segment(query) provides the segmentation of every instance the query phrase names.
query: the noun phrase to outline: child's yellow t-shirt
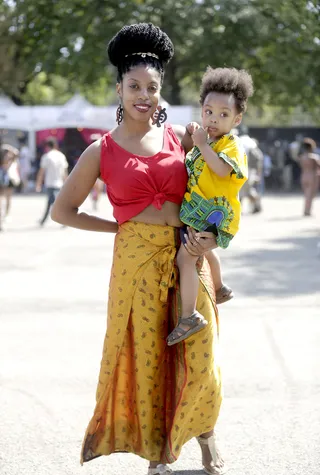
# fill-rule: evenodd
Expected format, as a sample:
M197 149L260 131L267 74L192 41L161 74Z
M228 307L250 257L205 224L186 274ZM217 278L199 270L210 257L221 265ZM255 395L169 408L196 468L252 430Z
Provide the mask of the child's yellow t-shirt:
M186 155L186 166L189 176L187 188L180 212L180 218L183 223L194 228L199 231L212 230L216 225L217 233L217 245L223 248L228 247L230 241L239 229L241 210L240 202L238 197L239 191L247 179L248 173L247 157L238 137L231 134L226 134L216 141L210 144L212 148L222 160L232 166L232 172L227 177L220 177L209 168L201 154L200 149L196 146Z

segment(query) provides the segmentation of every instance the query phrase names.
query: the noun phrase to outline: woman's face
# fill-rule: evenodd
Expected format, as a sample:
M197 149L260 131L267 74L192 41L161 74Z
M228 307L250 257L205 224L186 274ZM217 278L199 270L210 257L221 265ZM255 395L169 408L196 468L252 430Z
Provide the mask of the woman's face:
M146 66L137 66L124 75L121 83L117 85L117 92L121 99L125 114L134 120L144 122L148 122L155 112L160 100L161 80L160 73L154 68Z

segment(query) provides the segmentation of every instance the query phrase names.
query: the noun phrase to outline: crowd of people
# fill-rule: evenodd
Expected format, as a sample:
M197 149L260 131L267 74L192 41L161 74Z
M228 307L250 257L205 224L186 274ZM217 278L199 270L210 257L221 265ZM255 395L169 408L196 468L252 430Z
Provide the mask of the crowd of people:
M248 129L245 127L240 127L239 136L246 151L248 162L249 175L247 181L240 191L240 198L247 197L251 204L251 212L256 213L262 210L261 200L266 188L271 190L293 191L295 182L297 180L303 192L305 201L303 216L311 216L312 203L318 192L320 187L320 149L317 145L316 141L311 138L298 135L293 142L281 144L277 141L271 144L264 143L260 145L258 141L248 135Z
M262 209L262 198L265 191L281 190L288 191L293 190L294 182L298 181L305 197L304 216L311 216L313 198L317 195L320 185L320 169L319 165L320 149L314 139L299 134L294 141L281 146L267 146L266 143L259 144L258 140L250 136L248 126L241 124L231 132L238 135L247 155L249 175L248 179L240 191L240 201L247 199L252 213L259 213ZM48 195L48 204L43 216L40 220L40 224L44 224L48 218L50 209L57 193L70 170L70 161L65 157L67 164L65 171L59 179L59 186L49 186L52 181L52 165L44 172L45 157L50 149L56 150L48 156L59 156L59 144L54 137L49 137L43 145L43 151L37 164L33 158L27 143L26 137L20 137L19 142L19 149L5 142L1 147L0 186L0 230L5 222L10 222L10 212L13 193L40 192L44 189ZM92 188L91 197L93 209L97 211L99 198L105 189L103 182L98 179ZM41 187L39 183L39 174L42 180ZM310 155L305 155L307 150Z
M31 154L26 142L25 138L20 139L20 147L17 148L9 144L2 144L0 147L0 231L3 231L4 224L11 222L11 217L10 213L11 209L12 196L14 192L24 194L28 192L46 193L47 197L47 201L43 215L39 221L38 225L43 226L49 217L51 208L59 191L68 175L69 164L66 156L60 151L58 142L55 137L48 137L44 144L44 152L41 156L35 177L35 180L30 180L34 171ZM104 189L103 183L98 179L92 189L91 195L93 210L97 211L99 198Z

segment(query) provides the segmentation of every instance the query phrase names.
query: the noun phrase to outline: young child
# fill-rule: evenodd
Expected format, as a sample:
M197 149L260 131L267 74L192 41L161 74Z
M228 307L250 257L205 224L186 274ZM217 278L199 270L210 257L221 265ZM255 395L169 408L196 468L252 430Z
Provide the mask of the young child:
M248 175L247 158L238 138L229 132L241 123L242 115L245 111L248 98L253 94L252 77L245 71L232 68L221 68L213 69L209 67L203 77L200 95L200 101L202 108L202 127L192 122L186 127L194 142L194 148L187 154L186 165L189 177L186 193L181 207L180 218L182 222L198 231L196 240L206 236L203 231L215 233L217 245L222 248L226 248L238 230L241 211L238 194ZM177 263L180 273L180 285L182 310L177 327L167 336L167 345L172 346L204 328L208 323L196 309L196 305L199 283L196 267L197 256L191 256L184 247L186 228L181 231L182 243L177 256ZM213 252L207 252L206 256L209 262L219 304L232 298L232 290L222 284L219 257Z

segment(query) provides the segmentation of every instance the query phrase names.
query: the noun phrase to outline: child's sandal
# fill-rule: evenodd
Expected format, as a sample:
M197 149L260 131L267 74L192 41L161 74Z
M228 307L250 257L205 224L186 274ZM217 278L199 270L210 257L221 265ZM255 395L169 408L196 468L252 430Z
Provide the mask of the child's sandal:
M204 328L208 323L200 313L196 311L189 317L183 318L185 317L180 317L178 321L178 325L174 329L167 337L167 343L169 347L180 342L188 338L192 335L198 332ZM188 326L188 330L184 328L180 325L184 325Z
M226 285L223 284L220 289L219 288L216 292L216 305L221 304L230 300L234 297L234 295L232 289Z

